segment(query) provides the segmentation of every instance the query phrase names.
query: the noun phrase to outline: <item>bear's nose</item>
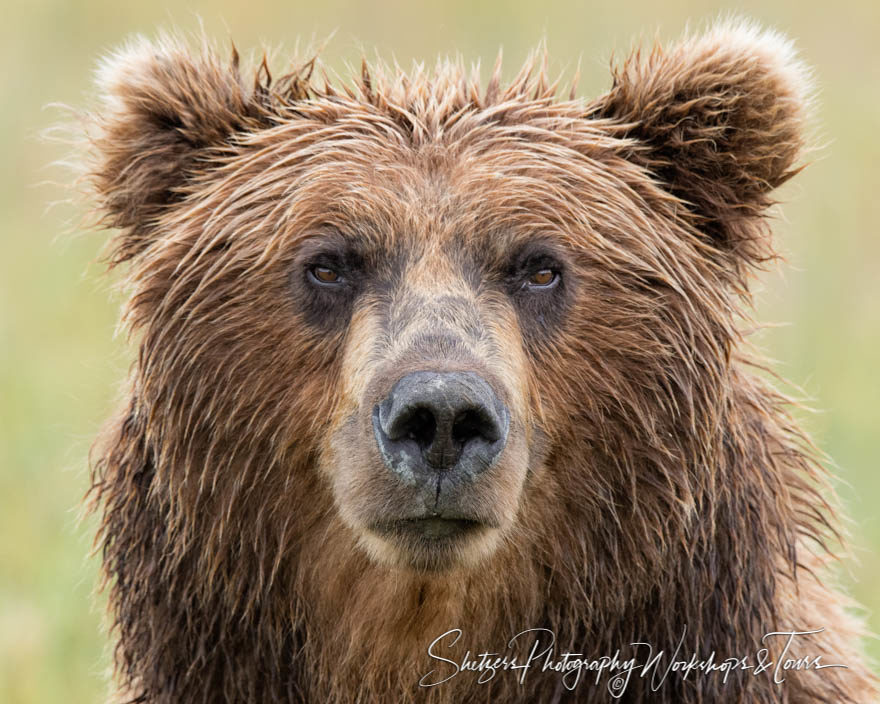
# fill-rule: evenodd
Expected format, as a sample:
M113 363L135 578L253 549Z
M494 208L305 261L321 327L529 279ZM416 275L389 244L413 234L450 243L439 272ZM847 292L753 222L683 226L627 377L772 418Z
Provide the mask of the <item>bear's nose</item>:
M406 375L396 382L387 398L375 408L373 416L374 431L380 452L386 465L405 480L414 481L426 474L453 473L463 479L471 479L491 466L504 448L509 427L509 413L492 388L481 376L471 372L442 372L420 371Z

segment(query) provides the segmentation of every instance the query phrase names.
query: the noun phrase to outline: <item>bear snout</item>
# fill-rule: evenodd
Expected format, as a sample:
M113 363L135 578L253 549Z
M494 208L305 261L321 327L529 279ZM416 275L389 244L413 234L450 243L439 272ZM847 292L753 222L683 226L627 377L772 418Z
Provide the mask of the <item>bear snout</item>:
M510 423L510 414L488 382L476 373L461 371L448 372L418 371L404 376L395 383L387 397L373 409L373 429L378 449L386 467L400 480L408 484L428 484L438 486L441 479L447 483L459 485L470 482L495 464L506 445Z

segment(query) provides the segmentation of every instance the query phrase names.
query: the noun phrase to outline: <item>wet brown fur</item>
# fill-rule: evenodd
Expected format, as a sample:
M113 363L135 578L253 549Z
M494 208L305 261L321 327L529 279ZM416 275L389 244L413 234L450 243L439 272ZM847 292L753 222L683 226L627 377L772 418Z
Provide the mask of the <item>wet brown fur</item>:
M823 472L783 398L759 376L744 340L752 270L773 254L764 216L772 190L796 172L803 143L805 76L784 39L735 23L629 59L614 71L613 88L598 99L559 98L537 56L507 85L497 67L485 89L455 62L441 62L434 71L367 66L348 88L320 82L313 61L273 82L264 61L251 79L205 44L194 51L174 38L138 43L109 59L101 81L107 100L91 121L90 179L112 238L110 262L128 264L125 320L138 348L124 407L94 448L92 504L102 515L100 535L116 648L117 699L150 702L608 701L608 692L585 675L572 695L550 674L498 674L484 685L465 673L438 687L419 688L418 679L440 665L426 656L428 643L453 627L463 629L459 650L503 652L509 638L525 628L553 628L561 649L608 655L638 640L672 651L686 628L685 650L739 657L756 652L767 631L827 629L800 647L850 667L790 674L780 687L768 676L670 678L656 692L634 675L621 701L698 702L869 702L877 693L857 648L858 628L824 574L836 525ZM420 354L453 369L479 363L511 405L519 444L478 499L504 526L449 569L413 569L388 546L359 529L363 515L394 496L350 422L393 373L419 366ZM290 283L303 249L329 232L346 232L383 271L383 252L402 253L392 292L363 295L340 319L309 321ZM498 291L508 253L535 238L551 242L566 260L567 300L558 320L535 324ZM483 280L462 272L478 251ZM443 328L454 337L427 339L425 330Z

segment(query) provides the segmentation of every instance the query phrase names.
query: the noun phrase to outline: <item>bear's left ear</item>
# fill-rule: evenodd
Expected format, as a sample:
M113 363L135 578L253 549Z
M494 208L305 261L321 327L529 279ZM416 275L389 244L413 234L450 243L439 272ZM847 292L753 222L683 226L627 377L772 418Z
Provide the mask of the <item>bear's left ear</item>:
M668 50L658 47L646 55L636 50L614 74L613 89L590 105L590 117L611 119L635 143L626 157L642 164L673 194L684 202L686 218L737 263L761 261L771 254L769 242L755 226L758 217L771 203L769 193L800 170L796 163L804 145L803 129L810 90L808 70L797 60L792 43L773 31L762 31L747 22L739 21L720 24L703 34L686 38Z

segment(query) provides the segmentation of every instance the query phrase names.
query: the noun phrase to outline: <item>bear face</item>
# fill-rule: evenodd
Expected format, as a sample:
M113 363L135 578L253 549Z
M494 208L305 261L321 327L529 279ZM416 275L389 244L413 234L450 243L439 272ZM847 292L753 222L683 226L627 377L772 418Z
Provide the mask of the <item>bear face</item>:
M773 254L763 218L772 190L796 172L807 95L805 73L784 39L732 24L625 62L608 94L594 100L560 99L534 60L506 87L497 70L484 91L454 63L410 75L375 67L350 88L313 85L311 62L273 84L263 63L251 88L241 78L237 54L228 65L206 46L195 53L173 39L133 45L108 60L100 76L107 102L95 121L92 180L108 225L118 228L109 258L129 264L126 322L139 341L127 405L96 451L95 500L104 510L105 569L116 582L111 600L121 632L120 671L148 700L282 698L281 688L337 699L397 697L428 642L463 618L487 635L520 618L556 627L560 636L630 641L690 624L710 643L731 648L758 636L758 623L799 611L778 596L794 583L802 535L824 535L829 525L814 466L773 393L749 373L739 330L752 267ZM338 673L364 664L352 652L355 640L370 645L367 673ZM182 665L193 648L202 653L197 664ZM217 654L241 651L236 665ZM378 614L369 625L357 613Z
M121 169L113 162L107 196L136 234L119 247L145 246L136 258L133 325L143 328L144 371L146 404L174 404L173 423L206 442L255 443L263 427L276 451L308 453L332 486L336 510L371 555L386 562L427 566L477 561L513 528L527 478L540 476L548 455L582 443L615 448L623 437L640 452L679 455L686 450L667 440L720 413L735 312L723 264L655 175L660 156L680 139L683 162L696 169L690 144L735 131L736 111L720 102L743 100L728 83L737 79L754 93L748 111L767 110L784 118L765 139L775 139L766 174L738 173L729 208L754 206L771 186L784 178L799 145L797 90L760 63L704 88L696 66L677 92L697 92L708 107L688 136L664 114L653 129L672 131L651 156L612 120L629 86L624 80L603 106L555 100L541 78L490 91L471 105L468 85L448 66L422 87L391 83L353 99L331 94L282 98L268 95L269 108L241 91L235 71L189 56L181 48L141 46L116 62L117 73L105 78L117 104L106 138L107 149L127 146L117 132L131 130L139 149ZM445 428L429 427L427 438L387 437L379 412L408 374L427 374L395 413L427 412L421 425L436 426L437 404L454 406ZM654 484L671 483L650 512L668 513L676 502L693 503L686 472L669 476L651 461ZM720 53L705 39L687 52L689 59L741 70L735 52ZM761 154L753 145L732 144L705 170L730 167L729 160ZM488 412L491 417L462 440L455 419ZM447 379L461 387L452 396L432 399L424 386ZM581 468L556 477L562 488L608 470ZM473 375L489 396L484 401L466 400L477 391L454 374ZM745 227L718 216L708 229L732 229ZM404 419L399 434L413 435L420 423ZM166 180L196 169L175 191ZM451 457L426 460L431 447ZM156 207L158 222L140 210ZM603 450L588 450L601 465ZM224 380L205 389L204 379ZM152 225L157 237L141 234Z

